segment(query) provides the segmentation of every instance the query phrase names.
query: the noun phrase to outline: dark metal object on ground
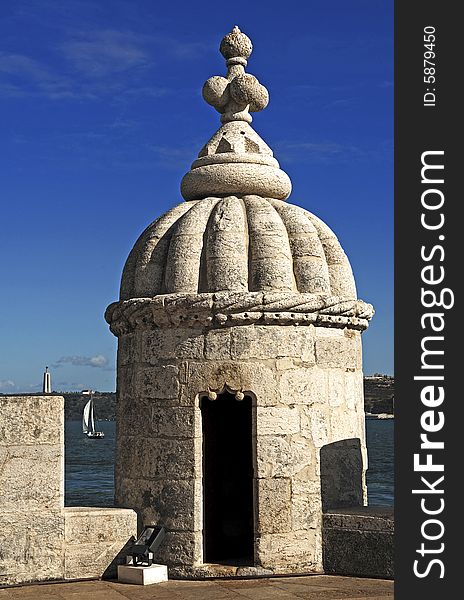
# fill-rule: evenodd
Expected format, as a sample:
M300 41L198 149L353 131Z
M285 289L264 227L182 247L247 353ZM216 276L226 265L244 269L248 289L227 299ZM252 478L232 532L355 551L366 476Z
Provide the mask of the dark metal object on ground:
M166 534L165 528L161 526L147 525L144 528L141 534L130 548L127 557L128 562L132 561L132 565L137 566L137 565L150 566L153 564L153 558L156 551L164 539Z

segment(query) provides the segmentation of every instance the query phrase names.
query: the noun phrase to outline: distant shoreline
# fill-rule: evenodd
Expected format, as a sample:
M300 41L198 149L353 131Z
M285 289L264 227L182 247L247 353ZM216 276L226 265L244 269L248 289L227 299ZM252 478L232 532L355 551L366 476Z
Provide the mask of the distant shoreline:
M379 414L365 412L365 417L366 419L377 420L390 420L395 419L394 414L384 413L377 413Z

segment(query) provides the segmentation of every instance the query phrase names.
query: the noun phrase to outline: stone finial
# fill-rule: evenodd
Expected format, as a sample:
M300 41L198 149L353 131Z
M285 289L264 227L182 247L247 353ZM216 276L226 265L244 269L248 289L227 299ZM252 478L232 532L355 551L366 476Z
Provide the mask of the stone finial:
M246 65L246 60L250 57L253 48L252 43L246 34L242 33L238 26L236 24L231 32L224 37L220 45L220 53L227 59L242 59L237 62Z
M251 41L236 25L232 31L223 38L220 45L220 51L226 60L227 76L211 76L202 87L203 98L221 114L222 125L201 150L191 169L184 177L181 184L182 195L187 200L195 200L213 196L224 196L229 195L244 196L249 194L283 200L287 198L291 191L291 183L286 173L280 169L278 161L273 157L273 152L260 136L250 126L252 119L250 112L258 112L267 106L269 99L268 90L252 75L244 71L253 48Z
M222 114L221 121L225 123L232 121L244 121L251 124L252 118L249 112L258 112L267 106L269 99L268 90L252 75L244 71L253 47L250 39L235 26L231 32L221 40L220 50L226 61L228 72L226 77L218 76L213 76L206 81L203 88L203 96L206 102L213 106L216 110Z

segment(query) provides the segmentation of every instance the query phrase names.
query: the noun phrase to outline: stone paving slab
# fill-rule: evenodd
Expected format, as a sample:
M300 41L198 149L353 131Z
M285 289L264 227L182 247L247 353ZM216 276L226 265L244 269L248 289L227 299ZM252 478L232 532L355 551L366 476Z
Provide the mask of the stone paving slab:
M34 585L0 589L0 600L248 600L383 600L393 598L393 581L322 575L302 577L287 577L266 579L190 581L180 581L174 580L145 587L108 581L90 581Z

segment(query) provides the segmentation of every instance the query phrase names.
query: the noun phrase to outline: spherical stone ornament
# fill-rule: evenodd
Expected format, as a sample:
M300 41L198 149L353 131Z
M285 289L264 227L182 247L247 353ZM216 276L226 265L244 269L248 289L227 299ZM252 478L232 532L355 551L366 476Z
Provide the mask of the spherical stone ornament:
M269 95L267 90L264 86L260 84L256 77L248 73L244 73L237 76L229 83L230 94L235 101L239 104L248 104L250 112L257 112L264 109L267 105L269 101Z
M227 59L238 57L249 58L253 49L252 43L249 37L241 32L237 25L235 26L232 31L223 38L220 45L220 53Z
M213 76L208 79L203 86L202 93L204 100L215 108L220 112L223 107L230 101L229 85L229 81L225 78L221 76Z

